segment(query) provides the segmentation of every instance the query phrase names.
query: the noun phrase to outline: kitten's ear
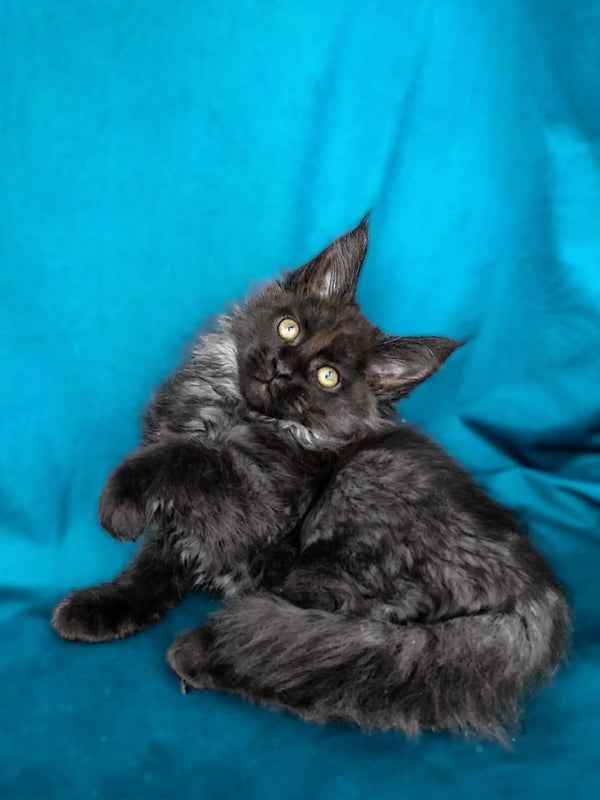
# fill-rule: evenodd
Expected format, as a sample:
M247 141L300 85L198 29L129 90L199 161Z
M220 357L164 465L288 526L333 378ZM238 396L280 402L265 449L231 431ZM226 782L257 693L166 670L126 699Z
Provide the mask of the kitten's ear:
M350 302L354 300L359 274L366 254L368 242L368 214L355 229L335 240L312 260L289 274L284 283L285 288L295 293L320 298L337 298Z
M368 367L368 375L369 381L376 394L395 400L405 397L419 384L433 374L454 351L465 341L443 337L424 336L420 337L392 337L380 333L374 354Z

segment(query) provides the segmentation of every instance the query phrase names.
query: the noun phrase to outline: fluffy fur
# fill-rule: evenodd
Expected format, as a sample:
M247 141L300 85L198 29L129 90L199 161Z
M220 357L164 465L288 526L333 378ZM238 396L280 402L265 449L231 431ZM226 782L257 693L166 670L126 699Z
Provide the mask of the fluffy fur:
M187 683L198 689L222 689L320 721L344 719L366 728L391 728L413 734L425 729L451 729L503 740L507 727L514 725L524 691L552 674L568 648L569 618L563 594L548 566L510 512L489 498L444 451L397 418L396 402L436 370L461 342L441 337L389 337L366 320L355 302L355 290L368 241L365 220L307 264L271 285L222 320L218 331L199 338L190 359L162 386L145 414L142 445L112 472L100 499L100 520L108 532L122 541L145 537L135 560L111 582L70 593L54 612L53 626L64 639L95 642L120 638L151 625L189 590L203 589L228 599L209 625L189 631L176 639L167 656L172 669ZM334 368L340 380L335 386L323 387L316 378L321 367ZM284 340L278 331L282 319L294 319L299 329L294 341Z

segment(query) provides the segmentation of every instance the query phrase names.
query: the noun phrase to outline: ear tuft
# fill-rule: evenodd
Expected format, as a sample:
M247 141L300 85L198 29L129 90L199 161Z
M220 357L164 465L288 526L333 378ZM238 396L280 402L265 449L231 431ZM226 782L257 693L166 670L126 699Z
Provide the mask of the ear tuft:
M340 299L350 303L354 301L360 271L366 254L368 243L368 213L356 228L335 240L312 260L289 274L284 283L285 288L292 292L323 299Z
M456 349L466 343L462 340L443 337L424 336L418 337L392 337L380 333L375 352L368 369L369 381L376 394L395 400L405 397L418 385L432 375Z

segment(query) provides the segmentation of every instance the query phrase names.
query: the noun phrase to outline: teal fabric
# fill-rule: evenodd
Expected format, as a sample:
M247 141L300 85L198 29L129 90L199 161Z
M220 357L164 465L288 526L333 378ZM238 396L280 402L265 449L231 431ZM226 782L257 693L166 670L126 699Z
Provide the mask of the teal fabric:
M0 122L0 405L0 796L11 799L178 798L526 798L586 800L600 796L600 628L598 616L600 549L600 3L594 0L365 0L359 4L340 0L202 0L4 0L0 5L2 114ZM127 561L132 548L112 541L96 524L95 503L107 473L136 443L140 410L157 382L173 368L197 326L282 268L297 265L361 218L372 208L371 243L359 299L372 319L393 334L435 333L468 338L468 343L404 405L403 414L437 438L498 498L518 510L569 591L575 618L574 655L552 686L531 702L513 751L439 734L410 741L394 733L366 735L342 724L321 727L220 694L182 695L163 658L176 633L202 621L213 606L201 597L190 598L153 630L111 645L64 644L49 629L50 610L67 590L109 578Z

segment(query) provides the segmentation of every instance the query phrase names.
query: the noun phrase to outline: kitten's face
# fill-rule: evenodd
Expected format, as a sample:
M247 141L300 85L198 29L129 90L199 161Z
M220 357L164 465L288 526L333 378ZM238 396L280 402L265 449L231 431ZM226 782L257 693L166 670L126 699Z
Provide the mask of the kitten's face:
M394 413L394 402L431 374L460 343L455 340L438 337L388 337L365 319L354 299L359 274L366 251L368 236L365 220L356 229L336 240L313 260L288 275L283 282L276 282L240 308L231 320L231 331L236 341L240 392L249 408L272 419L298 424L321 437L346 440L379 426Z
M234 327L238 349L238 363L241 392L250 408L276 419L297 422L313 431L336 437L351 436L375 419L377 400L367 380L367 363L375 341L376 329L370 325L355 305L303 297L292 292L280 285L274 285L246 306L244 315Z

